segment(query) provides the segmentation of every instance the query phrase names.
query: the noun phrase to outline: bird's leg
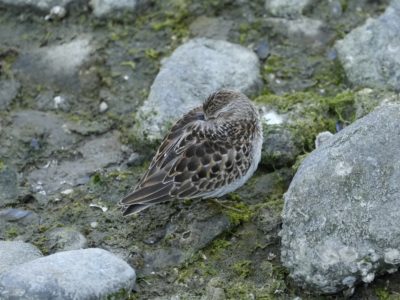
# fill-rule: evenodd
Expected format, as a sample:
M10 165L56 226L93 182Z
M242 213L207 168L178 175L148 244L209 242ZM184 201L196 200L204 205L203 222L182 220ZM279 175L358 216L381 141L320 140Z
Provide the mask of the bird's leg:
M229 202L231 202L232 201L224 200L220 200L215 198L211 198L208 200L220 206L221 207L231 210L241 213L244 211L242 210L241 210L237 208L223 204Z

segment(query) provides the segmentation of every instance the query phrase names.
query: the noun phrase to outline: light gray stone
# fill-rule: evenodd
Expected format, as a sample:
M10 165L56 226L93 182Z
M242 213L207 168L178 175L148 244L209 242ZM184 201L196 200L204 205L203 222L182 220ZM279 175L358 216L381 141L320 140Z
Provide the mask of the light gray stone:
M31 244L18 241L0 241L0 274L9 270L13 267L36 259L42 257L42 253L36 247Z
M305 159L299 168L285 196L283 219L281 258L296 283L320 293L335 293L360 281L369 282L382 272L398 267L400 263L398 252L400 248L400 189L400 163L399 159L400 151L400 102L384 104L373 112L345 128L333 136Z
M121 16L125 12L134 12L141 4L145 2L144 0L90 0L90 4L93 9L93 14L97 17L117 17Z
M39 225L40 219L40 217L34 212L28 210L24 210L15 208L8 208L0 210L0 228L6 224L7 223L12 223L17 224L22 226L26 226L34 224Z
M89 249L77 250L61 252L16 266L10 270L5 272L0 275L0 298L5 300L10 299L28 299L32 300L63 299L96 299L105 298L109 295L124 290L129 293L134 286L136 278L135 272L128 264L111 253L102 249L94 248Z
M0 110L3 110L7 108L11 103L18 93L20 86L19 82L18 82L14 80L2 80L4 81L0 81Z
M137 133L150 140L160 139L170 124L188 110L201 104L209 94L222 87L237 89L248 95L254 93L260 86L259 62L255 53L241 46L224 41L200 38L189 41L176 49L171 56L164 63L151 88L149 96L138 113L138 121Z
M73 40L62 44L49 46L36 49L30 49L19 57L15 64L16 69L22 77L29 79L35 82L48 85L50 83L64 89L75 90L80 87L79 76L79 72L84 63L88 61L91 53L93 49L88 36L79 36Z
M274 16L281 17L296 17L301 15L305 7L310 4L311 0L266 0L265 3L265 7L268 13Z
M315 141L315 148L319 148L320 147L325 143L331 139L333 135L331 132L327 131L324 131L317 134Z
M400 58L399 54L400 50L400 0L394 0L390 6L386 9L385 13L376 19L368 19L365 24L351 31L343 40L337 41L335 46L338 52L340 60L346 72L348 79L354 84L364 86L380 88L388 88L393 90L400 91Z
M65 6L74 1L75 0L20 0L0 0L0 5L9 6L9 7L26 8L33 8L40 11L44 12L48 12L53 7L58 5L59 6Z
M53 252L65 251L74 250L84 249L88 247L87 240L80 232L73 228L67 228L64 227L60 228L56 228L50 231L47 235L48 240L47 241L48 248Z

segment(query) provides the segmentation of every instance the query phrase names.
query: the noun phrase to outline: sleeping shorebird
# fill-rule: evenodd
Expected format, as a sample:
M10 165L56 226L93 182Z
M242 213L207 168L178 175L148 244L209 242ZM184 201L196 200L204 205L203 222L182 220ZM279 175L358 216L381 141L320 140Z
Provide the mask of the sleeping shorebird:
M181 199L210 198L219 197L235 190L243 185L254 173L261 158L262 136L262 128L257 109L246 96L237 91L222 89L210 95L202 105L190 111L177 121L163 141L146 172L134 190L120 201L124 216L136 213L145 209L152 205L174 199Z

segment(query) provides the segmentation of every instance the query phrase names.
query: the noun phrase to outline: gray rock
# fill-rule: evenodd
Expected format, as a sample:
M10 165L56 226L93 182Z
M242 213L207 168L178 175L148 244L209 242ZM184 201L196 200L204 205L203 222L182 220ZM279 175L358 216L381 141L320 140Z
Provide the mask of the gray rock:
M42 256L41 252L36 247L31 244L18 241L0 241L0 274L9 270L13 267L36 259Z
M53 84L63 89L67 89L73 91L80 88L79 71L84 63L88 61L92 50L92 46L88 37L81 36L63 44L44 47L36 49L31 49L26 52L21 54L14 66L21 76L35 82L48 85Z
M327 131L324 131L317 134L315 141L315 148L319 148L320 147L332 138L333 134L331 132Z
M274 16L281 17L296 17L301 15L305 7L310 4L311 0L266 0L265 3L265 7L268 13Z
M164 63L151 88L149 97L138 113L138 123L137 133L150 140L160 139L170 124L179 116L196 106L200 105L211 92L224 87L230 87L241 91L248 95L254 93L260 85L259 61L255 53L241 46L224 41L200 38L192 40L177 48L171 56Z
M223 288L224 284L223 280L219 279L221 278L215 277L217 278L212 278L208 283L206 289L206 294L200 298L202 299L200 300L225 300L226 296Z
M6 209L0 210L0 227L4 223L15 223L20 225L25 226L33 224L39 224L39 220L40 220L39 216L35 213L31 211L13 208L8 208Z
M97 17L103 18L104 17L110 17L114 18L118 17L123 16L123 13L130 12L128 13L135 12L141 4L145 3L145 0L91 0L90 3L93 9L93 14Z
M18 93L20 88L20 83L14 80L2 80L4 81L0 81L0 110L3 110L7 108L11 103Z
M67 228L63 227L61 228L56 228L50 231L47 235L47 245L49 249L53 252L65 251L74 250L84 249L88 246L86 238L78 231L73 228Z
M398 121L400 114L400 103L386 104L342 130L307 157L302 163L285 196L283 219L281 258L296 283L320 293L335 293L343 289L351 287L359 281L370 282L375 276L387 270L397 269L399 265L400 233L400 214L398 208L400 204L400 162L398 158L400 154L400 126Z
M8 204L16 202L16 199L18 195L18 180L17 175L15 171L9 167L0 165L0 207L5 205Z
M386 102L390 103L391 102L396 102L400 101L400 96L398 93L387 91L377 90L373 90L368 88L364 88L356 93L354 98L355 118L358 119L368 114L369 113L380 104Z
M276 34L282 35L288 38L290 43L296 44L296 46L301 46L307 48L324 47L333 38L333 34L322 21L303 17L298 19L290 20L282 18L269 18L265 20L273 29Z
M112 164L118 164L122 159L121 145L119 141L119 134L116 132L112 132L88 141L76 149L77 153L81 154L81 158L73 160L65 160L61 162L53 161L50 164L38 169L32 171L27 177L33 187L39 182L43 191L47 193L53 193L63 188L69 188L81 184L82 178L92 174L97 170L108 166Z
M111 253L102 249L94 248L90 249L67 251L58 253L16 266L10 270L5 272L0 275L0 299L29 299L33 300L38 299L42 300L51 299L95 299L106 298L108 295L125 290L128 294L134 286L136 277L135 272L128 264Z
M264 41L259 42L255 48L255 51L260 59L263 60L265 60L270 54L270 50L268 42L264 40Z
M65 6L74 1L75 0L39 0L41 1L33 0L0 0L0 5L12 7L23 8L33 8L39 11L46 12L50 11L51 8L57 5L60 6Z
M293 163L298 155L302 152L301 144L297 142L296 137L293 132L284 126L277 125L273 126L264 126L263 134L264 138L263 141L262 154L262 158L261 163L265 165L273 164L273 166L277 168L287 166Z
M233 21L229 20L226 20L222 18L212 18L204 16L200 16L191 24L189 28L193 36L198 37L202 37L214 39L227 40L229 32L233 25Z
M394 0L390 6L386 9L385 13L376 19L368 19L365 24L351 31L343 40L337 41L335 46L339 54L339 58L342 63L348 78L354 84L363 86L392 89L398 91L400 90L400 59L398 54L400 50L400 0Z

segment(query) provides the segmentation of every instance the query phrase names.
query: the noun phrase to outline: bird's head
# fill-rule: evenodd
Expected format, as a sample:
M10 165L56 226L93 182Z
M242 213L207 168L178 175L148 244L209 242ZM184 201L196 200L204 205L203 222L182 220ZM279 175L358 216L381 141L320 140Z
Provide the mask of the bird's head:
M250 100L243 94L237 91L233 90L225 89L221 89L211 94L206 100L203 105L203 109L205 116L206 120L222 119L237 118L241 118L245 119L249 117L249 114L253 113L252 105L250 104Z

